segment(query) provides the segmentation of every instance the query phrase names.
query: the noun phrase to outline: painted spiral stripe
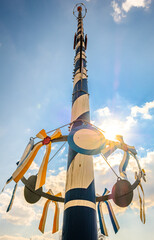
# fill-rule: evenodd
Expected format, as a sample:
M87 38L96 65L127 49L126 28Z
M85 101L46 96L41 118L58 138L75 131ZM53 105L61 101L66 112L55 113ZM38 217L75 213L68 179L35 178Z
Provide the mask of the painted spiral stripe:
M65 194L64 217L63 221L63 225L62 240L83 240L88 239L93 240L97 240L97 225L96 216L95 193L94 177L93 164L93 160L92 156L89 156L78 153L70 147L69 148L67 167L67 174ZM72 101L72 114L71 121L82 119L90 122L89 105L89 98L87 82L87 75L85 54L85 50L84 41L82 43L82 57L83 65L82 74L80 71L80 54L78 59L76 56L80 53L81 49L80 36L84 36L82 18L79 17L78 19L76 51L75 56L74 81ZM71 130L72 129L83 124L83 121L77 121L71 126Z

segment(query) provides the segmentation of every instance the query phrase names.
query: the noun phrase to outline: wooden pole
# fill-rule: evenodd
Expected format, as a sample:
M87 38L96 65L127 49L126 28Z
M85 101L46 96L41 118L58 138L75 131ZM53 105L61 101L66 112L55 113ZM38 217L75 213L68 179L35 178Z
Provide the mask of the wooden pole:
M70 146L69 149L67 167L66 187L65 192L64 214L62 236L62 240L97 240L97 232L96 209L96 202L95 193L94 178L93 161L93 157L91 156L75 152ZM74 81L73 88L72 105L72 109L71 122L78 119L85 120L90 122L90 116L89 99L87 79L86 58L85 51L85 47L83 25L82 9L82 5L77 8L78 14L77 18L78 22L75 47L75 57L74 61L75 65L74 72ZM83 125L83 121L76 121L71 127L71 131L75 128Z

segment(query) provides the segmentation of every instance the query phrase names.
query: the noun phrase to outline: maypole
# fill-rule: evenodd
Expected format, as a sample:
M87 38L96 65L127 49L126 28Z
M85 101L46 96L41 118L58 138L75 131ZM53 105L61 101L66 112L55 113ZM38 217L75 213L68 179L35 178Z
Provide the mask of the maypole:
M96 206L95 193L94 179L93 158L91 155L87 155L77 152L70 147L69 148L67 167L67 173L65 194L64 213L62 240L73 240L77 239L83 240L87 239L92 240L96 240L97 238ZM84 125L84 121L90 122L90 116L89 99L87 77L86 61L86 57L85 50L87 42L87 37L84 37L83 23L83 19L86 14L86 9L83 4L77 4L74 9L74 15L76 15L78 23L77 28L77 33L75 33L74 40L75 57L74 60L74 81L73 88L72 105L72 109L71 122L76 121L72 124L70 136L74 129L79 130Z
M59 203L64 203L64 212L62 232L62 240L98 240L97 229L96 209L97 209L100 228L100 231L103 236L108 236L102 209L103 202L107 207L113 228L116 234L120 228L112 207L110 200L112 199L117 206L122 207L126 207L132 202L134 189L138 188L138 192L140 204L140 219L145 224L145 215L144 192L141 182L141 178L145 181L145 172L140 165L135 147L127 145L124 141L122 136L116 135L116 141L112 141L105 138L102 130L90 123L90 114L86 62L87 35L84 36L83 25L83 19L86 15L87 10L83 3L75 5L73 13L76 17L78 22L77 31L74 37L74 47L75 51L74 66L74 78L72 102L72 107L71 122L48 132L43 129L33 138L31 138L19 162L17 162L17 167L10 178L7 180L2 192L4 191L5 186L13 180L15 184L10 202L7 209L7 212L11 210L13 203L17 187L20 180L25 184L24 195L26 201L31 204L36 203L42 196L48 200L45 203L39 225L39 230L44 233L48 208L50 203L53 202L55 206L55 211L53 223L52 233L59 231ZM55 142L68 142L69 146L65 192L63 198L61 192L53 193L51 188L46 192L42 191L45 184L48 164L64 145L64 143L49 161L52 144ZM106 162L116 176L117 180L112 189L111 194L108 189L104 188L101 195L95 194L93 160L93 156L98 154L102 157L102 161ZM32 175L27 180L24 176L28 170L38 152L42 146L47 147L37 175ZM121 162L119 166L119 174L117 174L108 162L108 157L118 149L121 149L124 154ZM129 163L130 156L135 159L138 170L135 174L135 179L133 185L128 181L126 169ZM62 135L61 129L67 126L70 128L68 135Z

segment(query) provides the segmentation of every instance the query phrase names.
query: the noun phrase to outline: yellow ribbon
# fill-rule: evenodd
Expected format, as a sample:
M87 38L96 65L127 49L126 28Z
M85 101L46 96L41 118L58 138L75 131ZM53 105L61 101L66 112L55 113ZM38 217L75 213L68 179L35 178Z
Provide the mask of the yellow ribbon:
M140 205L140 218L143 224L145 224L146 220L145 213L145 196L144 192L141 182L141 180L139 184L137 187L138 194ZM143 201L139 190L139 186L141 190L143 195ZM135 179L137 179L137 173L135 173ZM145 171L144 172L145 174Z
M42 162L38 173L37 178L35 189L36 190L43 186L45 184L47 168L49 158L51 150L51 142L52 140L60 137L61 136L62 136L60 129L57 129L49 138L47 135L44 129L40 131L36 136L42 139L43 139L43 145L46 145L46 151Z
M60 211L59 208L59 204L56 202L51 200L47 200L45 203L42 214L39 225L39 229L43 234L44 232L46 222L47 214L49 205L51 201L55 204L55 210L53 224L52 233L54 233L58 231L59 229L59 215ZM47 192L47 193L51 195L53 195L53 193L51 189ZM54 196L60 197L62 196L61 192L57 194Z
M46 152L38 174L39 178L38 179L37 187L36 189L41 187L45 182L45 181L47 166L48 161L51 149L51 140L52 140L61 136L62 136L60 129L56 130L51 137L48 137L44 129L42 129L36 136L42 139L43 139L43 141L36 143L31 151L22 163L14 172L12 175L13 180L17 183L23 176L29 168L33 161L39 150L43 145L47 145L46 148ZM43 179L41 180L40 181L40 176Z

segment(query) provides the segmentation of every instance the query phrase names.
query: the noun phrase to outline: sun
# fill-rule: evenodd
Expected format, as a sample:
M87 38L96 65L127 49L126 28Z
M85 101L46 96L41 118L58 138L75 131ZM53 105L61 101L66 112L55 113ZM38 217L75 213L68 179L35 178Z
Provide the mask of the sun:
M103 135L104 133L105 138L111 140L116 141L116 135L119 135L126 136L127 133L126 130L125 122L123 122L117 119L113 119L111 120L107 119L109 120L103 122L100 127L104 132Z

